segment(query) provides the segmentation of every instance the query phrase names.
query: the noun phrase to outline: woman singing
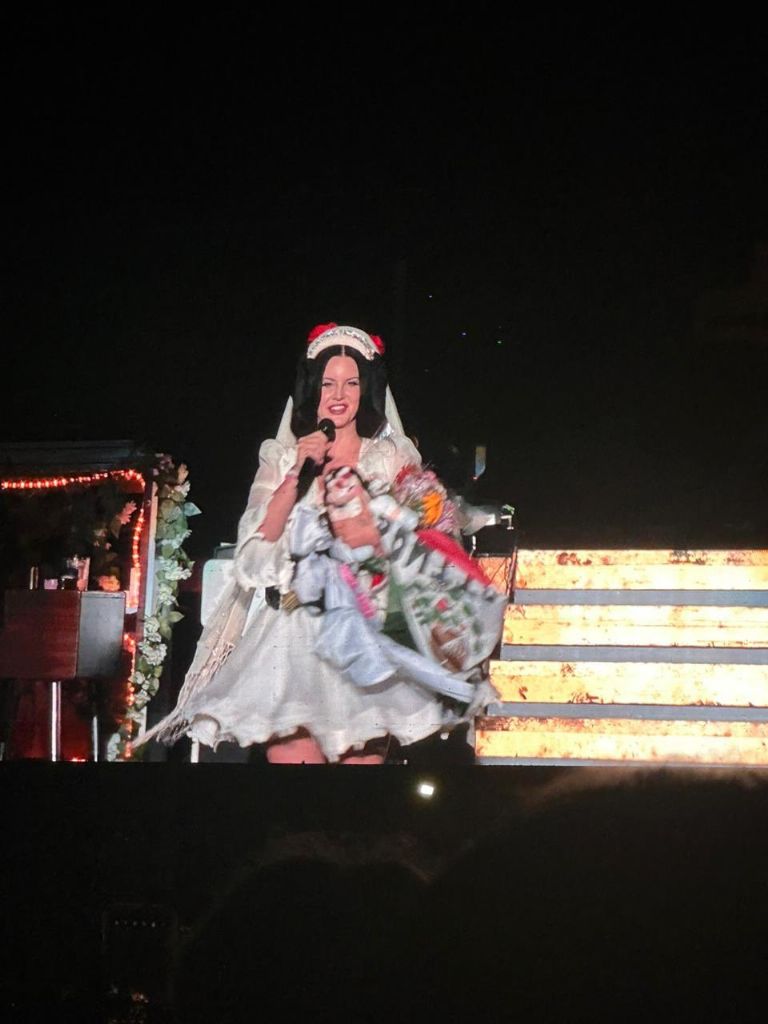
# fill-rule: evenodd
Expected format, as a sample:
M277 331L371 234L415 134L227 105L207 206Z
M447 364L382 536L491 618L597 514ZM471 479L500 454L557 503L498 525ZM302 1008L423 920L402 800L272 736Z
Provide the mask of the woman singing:
M205 628L174 711L140 739L173 743L184 734L214 748L221 741L264 745L270 763L382 764L391 736L405 746L468 721L495 696L487 676L487 658L500 633L505 599L493 591L450 534L426 529L424 518L398 501L398 481L421 479L421 456L404 433L387 380L381 340L355 327L326 324L313 329L299 363L293 396L289 399L276 438L262 442L257 472L238 529L233 578ZM477 610L477 627L464 633L470 607Z

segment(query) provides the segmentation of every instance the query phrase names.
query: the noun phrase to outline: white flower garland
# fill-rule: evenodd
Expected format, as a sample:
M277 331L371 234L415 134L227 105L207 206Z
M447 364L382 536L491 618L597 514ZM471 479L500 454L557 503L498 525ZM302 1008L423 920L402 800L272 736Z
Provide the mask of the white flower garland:
M133 673L128 681L127 706L123 720L117 732L110 737L107 746L107 761L129 760L131 756L131 740L143 718L145 708L157 692L166 659L173 626L184 617L178 609L177 595L180 581L190 578L194 564L183 549L183 544L190 534L187 519L201 512L199 508L187 500L189 491L188 470L184 464L176 467L169 456L160 453L157 466L153 471L157 479L158 514L155 539L154 582L154 611L144 622L144 636L137 646Z

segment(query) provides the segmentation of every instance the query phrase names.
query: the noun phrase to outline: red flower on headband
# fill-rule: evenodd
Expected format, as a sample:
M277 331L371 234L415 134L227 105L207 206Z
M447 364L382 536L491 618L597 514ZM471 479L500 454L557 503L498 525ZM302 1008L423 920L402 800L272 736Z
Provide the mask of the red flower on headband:
M384 343L381 338L377 335L370 335L371 339L379 354L383 355L385 351L385 347Z
M336 323L327 323L325 324L318 324L311 330L307 338L307 342L308 344L327 331L338 326Z

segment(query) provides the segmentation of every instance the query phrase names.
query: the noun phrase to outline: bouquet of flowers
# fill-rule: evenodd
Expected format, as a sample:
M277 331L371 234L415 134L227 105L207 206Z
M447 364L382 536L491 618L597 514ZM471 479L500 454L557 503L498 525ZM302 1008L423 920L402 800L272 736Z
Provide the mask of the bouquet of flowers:
M445 487L433 471L410 463L402 468L395 479L392 490L392 495L398 503L418 513L419 517L418 529L436 529L444 533L456 535L458 531L458 521L455 505L449 498Z
M292 527L290 545L296 568L292 585L297 604L310 605L322 600L322 620L315 645L316 652L359 686L377 685L397 672L469 708L489 696L487 662L501 634L506 596L495 589L460 543L457 510L434 471L409 464L400 471L391 486L366 486L350 467L342 467L328 481L326 493L326 530L317 530L316 513L300 507ZM336 540L328 544L328 533Z

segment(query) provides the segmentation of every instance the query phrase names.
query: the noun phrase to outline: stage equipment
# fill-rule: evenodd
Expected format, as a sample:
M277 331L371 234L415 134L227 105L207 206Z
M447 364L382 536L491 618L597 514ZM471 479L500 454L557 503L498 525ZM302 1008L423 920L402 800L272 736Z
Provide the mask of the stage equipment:
M85 592L74 590L37 591L9 590L4 593L4 617L0 637L0 678L49 682L49 760L58 761L61 756L61 689L63 681L76 678L93 679L113 676L119 669L125 618L125 593ZM97 761L99 748L98 718L94 713L91 724L92 758Z
M5 590L4 661L1 674L8 679L46 681L50 684L49 759L61 758L61 682L68 679L117 677L125 672L125 707L122 727L106 744L106 755L112 760L122 756L113 739L128 747L125 723L133 723L143 694L134 686L132 657L145 638L144 623L156 607L154 590L155 540L159 504L157 480L158 461L167 458L130 439L113 441L0 443L0 499L4 510L15 506L14 519L8 514L8 564L4 564L2 586ZM46 533L47 520L38 513L24 512L23 505L58 496L61 521L82 534L79 541L94 545L92 529L100 525L95 513L98 504L79 499L107 484L125 497L124 509L131 506L119 558L118 590L104 589L90 558L90 585L83 572L78 584L70 570L61 572L48 565L52 578L41 579L44 569L30 562L34 552L54 546L53 563L57 564L73 554L67 548L69 534ZM90 741L94 759L99 756L98 728L94 717ZM24 632L24 644L12 644L7 638L8 629ZM124 656L116 663L115 642ZM12 522L21 523L25 529L10 530ZM118 629L118 607L123 611Z

